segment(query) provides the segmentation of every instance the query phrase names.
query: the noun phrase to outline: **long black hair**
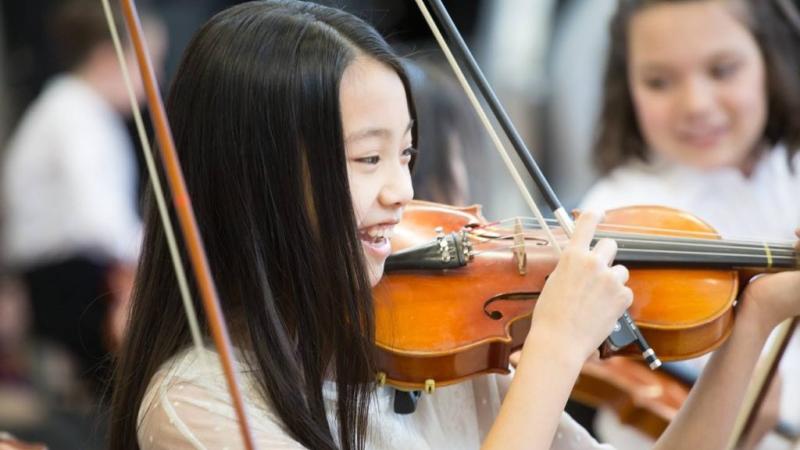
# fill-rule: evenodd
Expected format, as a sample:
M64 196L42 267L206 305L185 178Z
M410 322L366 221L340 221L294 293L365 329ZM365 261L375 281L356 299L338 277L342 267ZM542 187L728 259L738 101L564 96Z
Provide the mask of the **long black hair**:
M261 393L290 435L305 447L317 449L363 449L374 373L374 325L372 299L350 197L339 98L339 86L344 70L358 55L366 55L396 70L409 93L407 78L397 57L375 30L360 19L338 10L299 1L262 1L240 4L215 16L194 36L185 53L170 92L167 108L185 176L234 344L250 357L245 363ZM116 373L112 405L111 448L136 448L137 412L151 378L163 363L188 346L191 341L164 235L150 194L143 251L136 280L130 324ZM338 436L334 436L327 421L321 386L326 378L336 379Z
M800 67L800 39L789 21L774 0L736 0L728 2L737 16L752 34L764 58L767 76L768 116L762 139L765 143L771 146L781 143L785 144L790 160L800 147L800 78L796 75ZM598 138L594 148L594 161L596 167L603 175L633 158L648 160L648 149L638 123L629 85L628 64L628 46L630 22L635 15L649 7L659 4L709 0L621 0L610 25L611 46L606 73L601 118L598 125Z

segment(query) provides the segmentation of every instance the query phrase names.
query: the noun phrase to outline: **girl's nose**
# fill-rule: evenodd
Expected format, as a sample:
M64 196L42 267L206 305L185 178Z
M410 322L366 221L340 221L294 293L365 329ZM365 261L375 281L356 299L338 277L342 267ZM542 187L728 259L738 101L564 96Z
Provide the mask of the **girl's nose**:
M409 168L407 165L394 165L388 170L385 182L381 192L380 199L383 204L387 206L404 206L413 199L413 190Z
M685 82L680 92L680 103L682 112L690 116L699 116L708 112L713 108L714 102L714 93L713 88L710 84L703 80L693 79Z

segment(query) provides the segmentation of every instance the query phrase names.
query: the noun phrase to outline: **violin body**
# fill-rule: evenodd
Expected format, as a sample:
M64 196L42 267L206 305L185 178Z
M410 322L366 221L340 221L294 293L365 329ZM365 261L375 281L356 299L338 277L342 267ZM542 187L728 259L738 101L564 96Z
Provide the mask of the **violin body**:
M541 230L525 230L524 235L524 257L511 249L513 230L494 227L489 229L477 206L461 208L416 201L408 205L391 241L395 252L430 241L437 236L437 226L444 232L469 230L474 255L466 266L450 269L388 271L374 290L379 373L380 381L405 390L427 390L458 382L481 373L508 373L509 355L521 347L530 327L532 313L547 277L555 268L558 257ZM668 361L692 358L717 348L729 335L733 321L733 305L739 289L739 272L730 269L682 268L636 267L631 264L629 286L635 294L630 314L661 359ZM651 228L654 235L688 232L713 233L711 227L689 214L665 207L645 206L624 208L607 212L603 226L636 225ZM616 354L639 355L635 346L615 350Z
M654 439L659 437L676 415L688 396L691 387L662 371L653 371L643 363L625 358L613 358L599 361L588 361L583 367L571 394L571 399L583 404L596 408L603 406L613 409L620 422L633 427Z
M407 271L387 273L374 290L379 369L386 374L386 382L400 389L421 389L426 387L426 380L432 380L438 386L455 383L480 373L507 373L509 353L521 347L530 325L531 312L546 277L553 269L558 259L552 252L542 252L536 265L537 270L529 270L525 277L518 275L516 264L506 251L481 255L466 266L458 269L439 271ZM445 232L456 231L471 224L486 224L479 207L453 208L431 203L415 201L408 205L392 239L393 252L436 238L436 227L442 227ZM504 294L515 294L515 300L502 300ZM493 310L503 316L500 320L491 319Z

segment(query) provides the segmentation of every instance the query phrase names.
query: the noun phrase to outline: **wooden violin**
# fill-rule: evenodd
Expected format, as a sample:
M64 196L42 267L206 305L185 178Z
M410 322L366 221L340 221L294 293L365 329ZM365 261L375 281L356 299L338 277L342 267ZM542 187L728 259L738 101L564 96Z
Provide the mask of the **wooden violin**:
M490 223L480 215L480 206L461 208L416 201L409 204L391 242L395 252L386 262L386 275L374 289L379 380L400 389L429 391L483 373L508 373L509 354L521 347L530 327L531 314L544 284L558 259L541 229L526 229L524 219ZM718 348L730 334L734 318L734 306L740 287L754 272L797 269L799 259L793 247L760 242L722 241L711 227L690 214L659 206L638 206L609 211L595 238L613 237L619 245L616 261L631 268L629 284L635 299L630 311L639 328L665 361L693 358ZM635 347L615 349L615 354L638 355Z
M664 370L652 371L644 363L626 358L611 358L604 360L590 360L584 365L571 394L571 399L580 403L594 408L605 407L612 409L621 423L632 427L654 439L658 438L677 415L686 399L698 373L679 374L669 365L662 366ZM778 421L773 431L790 442L796 442L800 437L800 429L785 421Z

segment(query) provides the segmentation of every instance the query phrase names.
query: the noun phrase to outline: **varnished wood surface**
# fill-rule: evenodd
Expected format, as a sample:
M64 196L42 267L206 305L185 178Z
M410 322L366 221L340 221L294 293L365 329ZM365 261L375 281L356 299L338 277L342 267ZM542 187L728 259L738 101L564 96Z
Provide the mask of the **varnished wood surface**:
M558 260L549 245L529 245L527 249L527 272L521 276L512 252L509 248L492 250L478 238L473 241L480 255L463 268L440 271L409 271L387 274L375 289L376 333L380 370L386 373L387 382L405 389L420 389L427 380L435 380L437 387L453 383L482 372L506 372L508 365L508 355L524 342L538 293ZM629 282L635 298L630 314L663 361L686 359L700 355L718 347L729 334L733 319L732 305L738 289L737 271L690 269L634 269ZM435 238L435 227L442 227L445 232L456 231L468 224L486 224L477 207L457 209L424 202L411 202L392 241L395 251ZM703 232L714 232L706 224L690 215L664 207L636 207L607 212L605 224L634 224L647 227ZM542 234L529 230L526 238L540 242ZM638 354L634 348L625 348L620 353ZM508 247L496 241L490 244L495 247Z

